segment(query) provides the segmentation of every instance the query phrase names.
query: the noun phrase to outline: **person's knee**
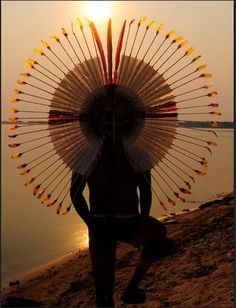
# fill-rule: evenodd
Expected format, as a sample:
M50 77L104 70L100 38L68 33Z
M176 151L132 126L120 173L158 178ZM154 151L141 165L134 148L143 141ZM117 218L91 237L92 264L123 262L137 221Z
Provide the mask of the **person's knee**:
M150 220L148 220L150 235L151 239L162 239L166 237L167 235L167 229L165 225L155 218L150 216L147 218Z
M158 238L161 239L165 239L167 236L167 229L165 225L163 224L162 223L159 227L159 234Z
M149 262L154 262L164 257L165 256L169 255L170 252L173 245L173 241L170 239L166 237L166 233L167 232L163 233L163 237L161 238L151 240L149 243L144 246L142 253L142 257L143 259L148 261Z
M155 228L154 226L151 234L150 232L150 241L159 242L160 240L160 242L164 240L167 236L167 229L165 225L158 221L156 221L155 226Z

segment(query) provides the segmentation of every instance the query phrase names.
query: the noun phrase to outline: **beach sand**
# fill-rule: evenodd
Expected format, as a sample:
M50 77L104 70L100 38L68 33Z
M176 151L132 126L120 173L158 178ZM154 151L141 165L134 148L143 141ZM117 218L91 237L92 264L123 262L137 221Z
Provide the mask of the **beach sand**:
M175 240L178 248L173 256L169 256L155 263L149 270L140 286L146 290L147 300L143 305L126 305L119 299L132 274L140 252L131 246L124 244L118 246L116 266L115 302L117 307L152 308L228 308L233 308L233 195L227 199L227 197L207 203L197 210L173 217L166 222L169 237ZM23 278L19 278L19 284L2 290L2 307L70 307L89 308L95 307L94 284L88 250L84 250L69 255L56 262L51 263L30 273Z

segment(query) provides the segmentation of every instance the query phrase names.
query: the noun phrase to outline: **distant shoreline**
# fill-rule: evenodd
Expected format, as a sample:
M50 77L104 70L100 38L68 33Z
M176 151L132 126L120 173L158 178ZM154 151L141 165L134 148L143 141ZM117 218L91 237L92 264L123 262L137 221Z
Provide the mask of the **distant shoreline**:
M209 128L209 126L210 126L208 121L184 121L180 120L178 123L179 127L194 127ZM216 128L220 129L224 128L229 129L233 129L234 127L234 122L233 122L221 121L223 122L218 122L218 125L220 125ZM22 122L18 124L22 124L39 125L48 125L48 122L44 122L34 121L27 122L21 121ZM12 125L12 122L6 121L1 121L1 124Z
M199 121L181 121L178 123L179 127L196 127L205 128L209 128L209 122ZM217 129L223 129L221 128L229 129L233 129L234 127L234 122L218 122L218 126Z

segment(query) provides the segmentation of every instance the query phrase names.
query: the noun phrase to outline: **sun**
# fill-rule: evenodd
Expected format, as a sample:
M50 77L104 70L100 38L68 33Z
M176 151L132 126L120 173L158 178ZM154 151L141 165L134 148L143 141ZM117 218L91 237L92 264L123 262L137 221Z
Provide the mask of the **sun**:
M84 4L84 13L86 17L94 21L100 21L110 17L111 9L111 5L110 1L85 1Z

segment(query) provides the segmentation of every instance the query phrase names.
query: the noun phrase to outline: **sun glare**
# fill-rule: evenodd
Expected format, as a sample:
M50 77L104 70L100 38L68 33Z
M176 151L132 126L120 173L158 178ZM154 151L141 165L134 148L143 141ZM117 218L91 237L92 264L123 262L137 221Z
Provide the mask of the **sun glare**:
M111 10L111 6L110 1L85 1L84 4L84 13L86 17L94 21L100 21L106 19L110 17Z
M86 249L89 245L89 237L88 232L87 232L83 234L83 244L85 247Z

